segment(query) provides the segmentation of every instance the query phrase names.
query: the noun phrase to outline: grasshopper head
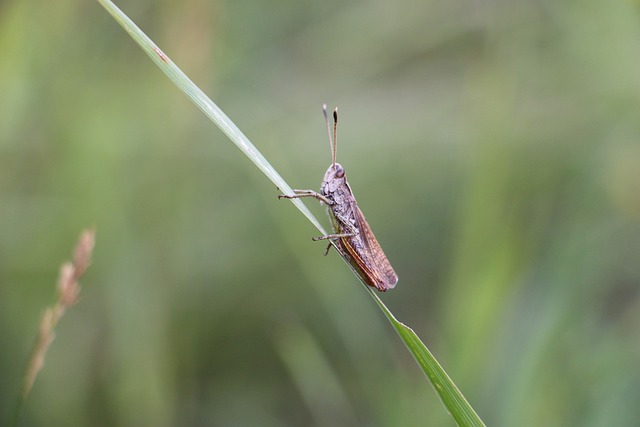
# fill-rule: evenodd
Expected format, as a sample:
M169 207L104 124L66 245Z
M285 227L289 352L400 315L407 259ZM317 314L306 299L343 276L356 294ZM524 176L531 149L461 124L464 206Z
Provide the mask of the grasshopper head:
M344 168L338 163L330 165L324 177L321 187L321 193L325 195L329 195L346 182L346 176Z

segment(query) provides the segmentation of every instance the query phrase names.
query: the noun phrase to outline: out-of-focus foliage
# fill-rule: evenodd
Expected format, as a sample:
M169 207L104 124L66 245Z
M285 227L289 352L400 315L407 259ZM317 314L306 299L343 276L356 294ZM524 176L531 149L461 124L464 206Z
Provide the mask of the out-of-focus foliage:
M636 1L492 2L435 1L225 2L183 1L118 4L218 103L292 185L316 189L330 159L320 107L323 102L340 106L339 155L362 208L399 275L399 286L382 297L396 315L416 330L489 426L590 426L631 425L639 419L640 292L640 10ZM435 395L389 325L335 254L322 258L323 245L309 241L315 231L232 144L179 93L97 3L64 0L46 3L23 0L0 3L0 416L5 420L13 405L41 311L54 299L56 273L81 229L95 224L98 241L79 304L67 313L22 415L22 425L98 426L249 425L452 425Z

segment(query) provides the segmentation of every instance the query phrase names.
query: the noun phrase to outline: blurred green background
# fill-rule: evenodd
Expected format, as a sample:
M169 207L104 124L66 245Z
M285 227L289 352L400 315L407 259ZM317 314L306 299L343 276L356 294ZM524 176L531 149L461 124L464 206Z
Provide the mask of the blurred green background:
M629 426L640 421L640 4L636 1L328 1L124 1L118 5L229 115L293 187L317 189L330 160L321 103L340 106L339 155L362 209L401 279L396 289L382 296L392 311L418 333L489 426ZM324 244L310 242L317 232L289 202L276 200L277 189L175 88L97 2L6 0L0 4L0 418L8 419L42 311L54 298L57 273L83 227L97 226L97 243L93 264L84 279L82 301L66 315L22 415L23 426L453 426L432 389L386 320L335 253L323 258ZM323 209L310 201L313 212L328 226Z

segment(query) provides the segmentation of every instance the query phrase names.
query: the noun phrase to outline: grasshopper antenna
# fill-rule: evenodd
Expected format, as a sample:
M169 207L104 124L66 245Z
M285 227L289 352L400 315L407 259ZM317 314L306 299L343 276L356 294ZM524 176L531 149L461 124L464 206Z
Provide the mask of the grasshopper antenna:
M325 118L332 156L332 164L334 171L335 169L337 154L337 126L338 118L337 114L339 109L336 107L333 112L333 119L334 123L333 128L333 137L332 137L330 121L328 117L326 104L323 104L323 113Z
M335 168L336 159L335 152L336 152L333 138L332 138L330 121L329 120L327 113L327 105L323 103L323 114L326 122L329 141L330 143L330 150L332 154L332 163L334 170Z
M337 155L337 135L338 113L338 108L336 107L333 112L334 125L333 130L333 154L332 152L333 158L333 163L334 169L335 171L335 167Z

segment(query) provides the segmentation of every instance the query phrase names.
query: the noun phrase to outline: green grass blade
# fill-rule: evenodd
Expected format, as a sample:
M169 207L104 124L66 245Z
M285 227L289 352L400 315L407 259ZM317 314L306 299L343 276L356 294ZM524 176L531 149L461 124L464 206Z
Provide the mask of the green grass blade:
M258 150L217 105L206 96L132 21L109 0L97 0L141 47L161 70L183 91L188 98L209 117L284 194L293 194L292 189L270 164ZM449 377L423 343L411 329L399 322L374 292L360 280L389 320L432 384L441 400L459 426L484 426L484 424ZM321 224L299 199L292 199L295 205L321 233L327 234ZM354 271L359 279L361 277Z
M211 99L189 79L153 41L143 33L137 25L132 21L116 6L109 0L97 0L101 4L153 61L182 92L231 139L258 168L285 194L293 194L292 189L257 149L241 131ZM322 234L327 234L323 227L300 199L292 199L294 204Z
M404 342L408 349L416 360L431 383L439 397L459 426L471 426L475 427L486 426L483 422L426 346L415 333L412 329L397 320L390 310L385 305L374 291L369 289L370 294L385 314L393 326Z

